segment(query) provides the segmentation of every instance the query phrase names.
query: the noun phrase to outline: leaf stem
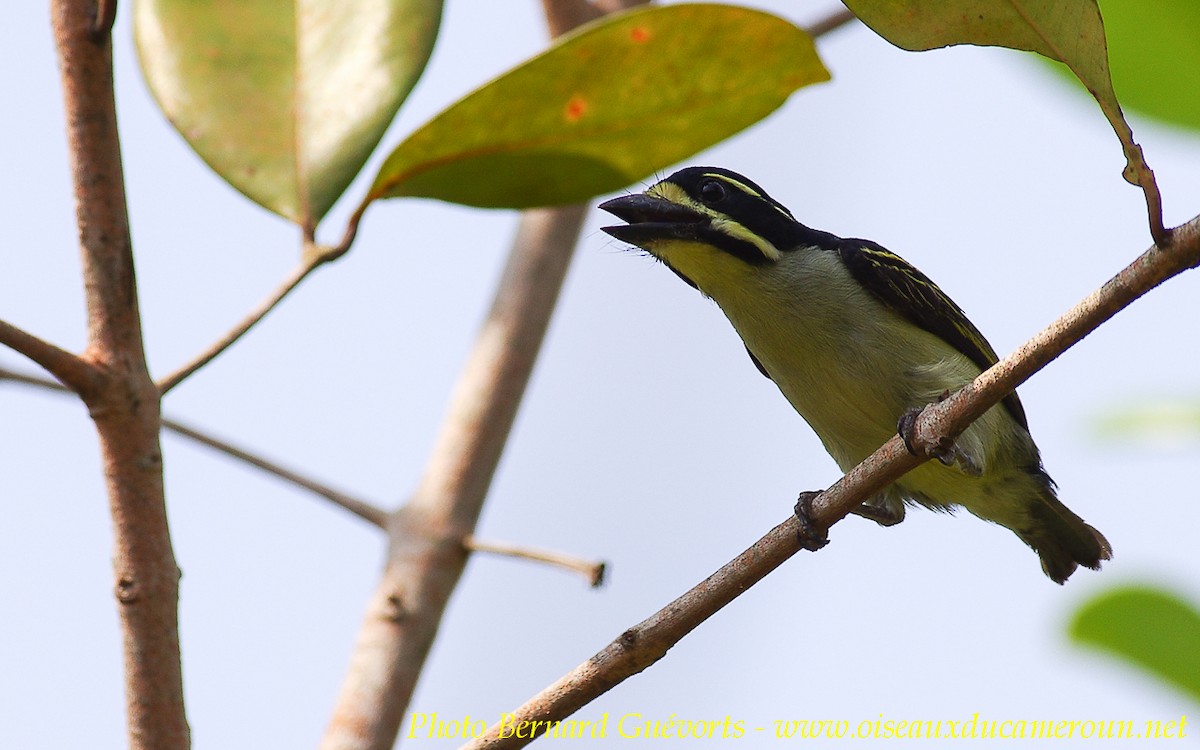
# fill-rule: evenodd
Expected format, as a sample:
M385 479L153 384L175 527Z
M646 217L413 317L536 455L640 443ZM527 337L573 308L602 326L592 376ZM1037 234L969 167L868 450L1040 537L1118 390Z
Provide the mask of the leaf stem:
M213 360L236 342L267 315L305 279L320 266L344 254L350 245L346 242L346 247L331 248L307 244L301 261L277 287L254 308L235 326L193 359L170 374L160 379L157 384L160 394L164 395L178 384Z

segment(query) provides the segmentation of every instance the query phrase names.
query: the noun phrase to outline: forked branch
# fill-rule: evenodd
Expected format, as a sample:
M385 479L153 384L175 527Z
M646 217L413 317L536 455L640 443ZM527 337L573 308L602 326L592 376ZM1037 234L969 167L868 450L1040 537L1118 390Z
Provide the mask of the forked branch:
M105 375L99 389L81 392L97 429L113 528L114 590L122 635L129 748L136 750L186 750L190 745L190 731L184 710L177 613L179 571L174 558L166 516L159 435L159 394L146 368L113 89L112 51L105 28L110 10L97 11L96 0L52 0L51 16L63 90L66 137L72 176L88 325L88 347L82 358ZM108 0L104 8L116 7Z

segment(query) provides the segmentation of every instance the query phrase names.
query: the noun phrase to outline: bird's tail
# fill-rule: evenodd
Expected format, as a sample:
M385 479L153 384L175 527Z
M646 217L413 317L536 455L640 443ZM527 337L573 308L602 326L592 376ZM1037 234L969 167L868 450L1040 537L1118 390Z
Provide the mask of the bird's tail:
M1104 536L1065 506L1057 497L1052 482L1043 472L1039 472L1041 481L1037 498L1032 498L1028 508L1028 522L1012 530L1039 555L1042 567L1047 576L1059 584L1063 584L1079 565L1095 570L1100 568L1102 561L1111 559L1112 547Z

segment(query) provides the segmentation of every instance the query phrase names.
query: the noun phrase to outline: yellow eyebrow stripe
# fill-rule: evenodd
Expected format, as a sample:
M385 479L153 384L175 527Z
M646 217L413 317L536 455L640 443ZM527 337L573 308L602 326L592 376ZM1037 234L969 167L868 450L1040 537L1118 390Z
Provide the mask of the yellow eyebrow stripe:
M726 183L732 185L744 193L760 198L764 197L760 193L749 186L739 181L722 174L712 173L704 173L703 176L721 180Z
M744 193L760 199L767 203L784 215L790 220L795 221L794 217L789 210L780 205L776 202L750 186L737 180L721 174L715 173L704 173L703 176L721 180L726 183L731 185Z

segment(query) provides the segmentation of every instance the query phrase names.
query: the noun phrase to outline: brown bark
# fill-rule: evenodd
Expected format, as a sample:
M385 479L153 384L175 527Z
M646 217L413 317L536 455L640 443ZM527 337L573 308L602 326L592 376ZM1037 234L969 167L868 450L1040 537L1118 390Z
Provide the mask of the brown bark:
M74 188L88 319L88 347L83 357L101 373L94 385L80 392L97 427L115 537L114 566L116 596L123 637L129 738L131 749L180 750L191 745L184 709L177 618L179 572L172 551L165 509L159 441L159 396L145 363L113 93L111 44L103 26L108 12L88 0L54 0L52 20L64 92L67 137Z

